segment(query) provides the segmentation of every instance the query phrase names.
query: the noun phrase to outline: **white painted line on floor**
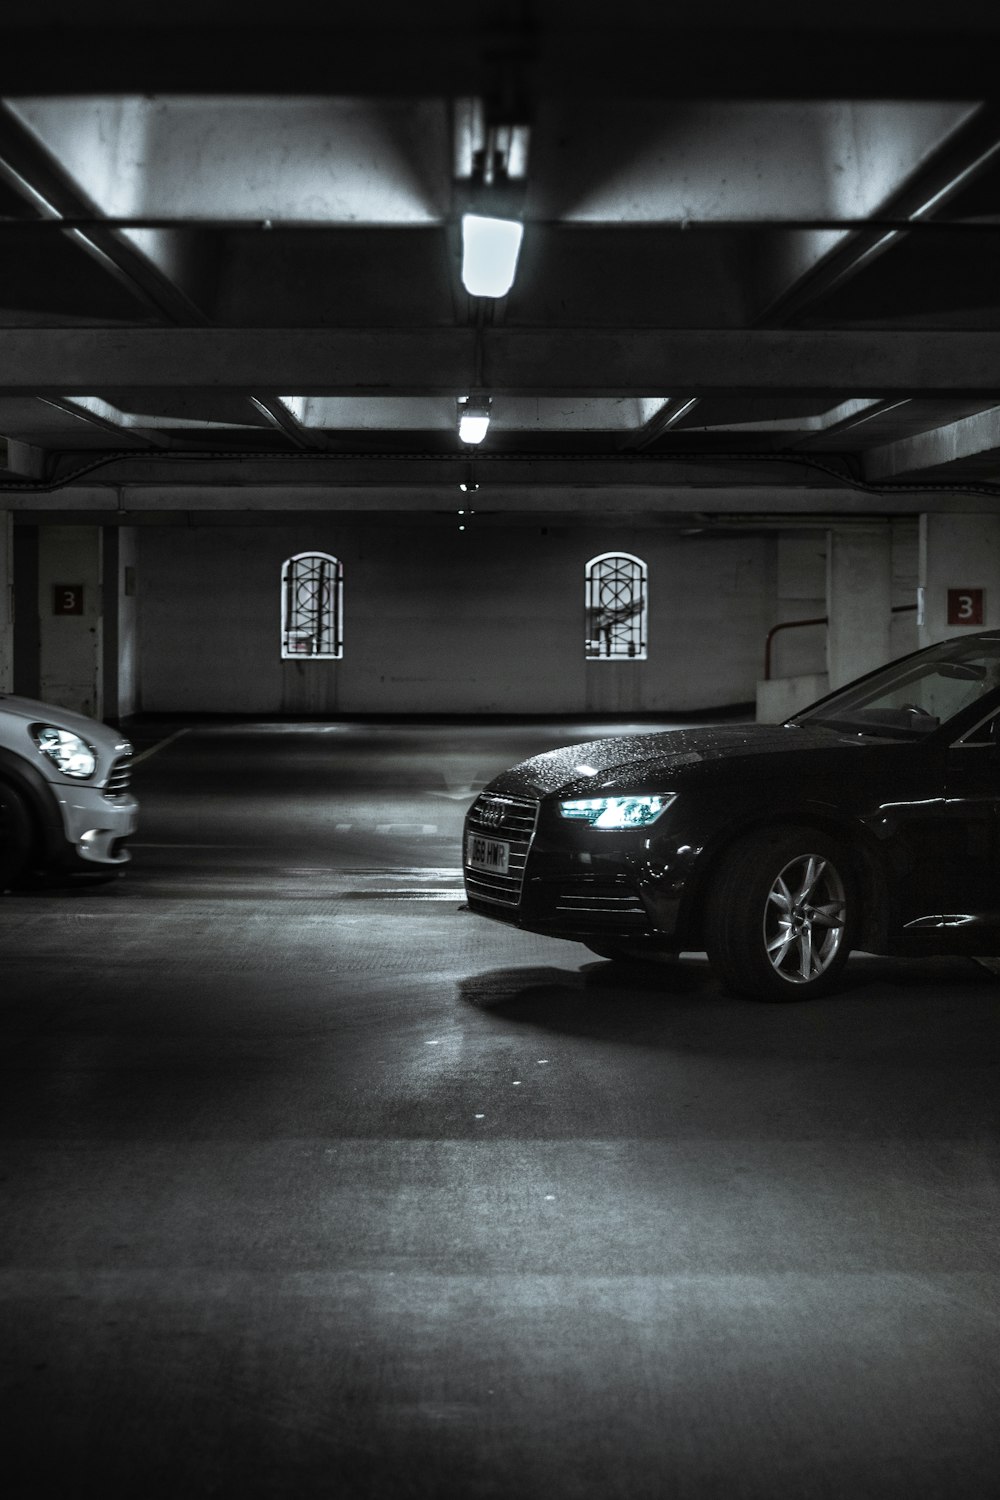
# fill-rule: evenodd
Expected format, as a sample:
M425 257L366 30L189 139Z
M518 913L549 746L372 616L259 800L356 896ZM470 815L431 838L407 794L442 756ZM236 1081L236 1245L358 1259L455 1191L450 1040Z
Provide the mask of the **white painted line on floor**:
M133 766L149 758L168 745L189 732L189 728L182 728L139 754L133 757Z
M437 824L399 822L377 824L375 828L376 834L404 837L416 834L424 836L437 834L438 830Z

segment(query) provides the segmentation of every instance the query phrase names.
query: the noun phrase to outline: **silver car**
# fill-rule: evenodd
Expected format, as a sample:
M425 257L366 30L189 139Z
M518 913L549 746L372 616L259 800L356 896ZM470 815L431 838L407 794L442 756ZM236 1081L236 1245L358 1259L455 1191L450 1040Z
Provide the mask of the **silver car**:
M56 870L112 874L131 859L124 843L137 827L138 803L129 790L132 747L120 732L100 722L53 705L21 697L0 695L0 889L5 889L30 870Z

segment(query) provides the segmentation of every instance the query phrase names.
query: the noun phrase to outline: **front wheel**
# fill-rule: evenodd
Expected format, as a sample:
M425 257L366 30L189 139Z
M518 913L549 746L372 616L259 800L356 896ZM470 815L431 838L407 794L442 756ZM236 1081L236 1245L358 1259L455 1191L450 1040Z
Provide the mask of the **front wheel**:
M13 787L0 782L0 891L9 888L24 871L32 848L32 830L30 817L23 799Z
M789 828L772 834L754 834L733 848L725 858L709 897L706 914L706 945L709 958L726 985L737 993L768 1000L799 1000L831 991L849 955L856 923L857 906L854 882L847 854L829 837L814 830Z

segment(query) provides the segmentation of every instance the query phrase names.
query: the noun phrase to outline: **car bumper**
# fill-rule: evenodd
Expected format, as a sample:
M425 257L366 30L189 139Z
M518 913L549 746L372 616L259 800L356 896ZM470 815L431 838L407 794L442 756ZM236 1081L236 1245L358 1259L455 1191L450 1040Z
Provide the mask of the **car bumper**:
M99 788L79 786L56 785L52 789L59 807L68 856L89 866L105 867L126 864L131 857L123 842L136 832L138 818L138 801L128 793L108 799Z
M632 847L611 849L604 858L592 851L555 848L539 839L527 858L524 881L516 900L500 901L485 899L473 885L467 885L468 905L473 912L538 933L582 940L612 937L644 940L669 949L683 938L682 913L693 865L690 848L670 859L652 859L637 839Z

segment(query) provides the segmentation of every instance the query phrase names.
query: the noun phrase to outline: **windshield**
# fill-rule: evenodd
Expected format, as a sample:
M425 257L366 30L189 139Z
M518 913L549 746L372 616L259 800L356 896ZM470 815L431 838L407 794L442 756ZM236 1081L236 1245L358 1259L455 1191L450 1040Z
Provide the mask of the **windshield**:
M994 638L979 638L947 642L892 665L858 685L851 686L788 721L797 724L826 725L849 732L901 738L918 737L930 732L1000 687L1000 635Z

